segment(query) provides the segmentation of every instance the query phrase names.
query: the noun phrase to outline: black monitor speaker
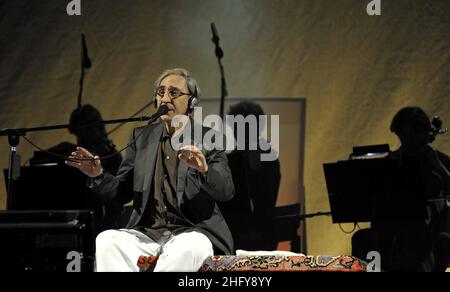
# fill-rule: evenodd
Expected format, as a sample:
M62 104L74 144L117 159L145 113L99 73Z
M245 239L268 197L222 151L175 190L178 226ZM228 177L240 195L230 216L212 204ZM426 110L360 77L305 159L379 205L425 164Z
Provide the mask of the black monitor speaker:
M88 272L94 270L94 241L95 243L93 211L75 210L47 211L0 211L0 257L2 261L1 270L12 271L47 271L70 272Z

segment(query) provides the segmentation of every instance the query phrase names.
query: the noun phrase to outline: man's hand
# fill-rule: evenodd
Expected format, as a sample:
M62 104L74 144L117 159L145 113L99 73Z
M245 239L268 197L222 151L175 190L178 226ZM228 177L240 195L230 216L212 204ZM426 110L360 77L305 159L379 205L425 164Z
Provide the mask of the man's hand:
M204 174L208 171L208 165L206 161L206 159L202 152L197 147L193 146L185 146L180 148L181 152L182 153L178 154L178 158L188 164L188 166L193 168Z
M102 167L100 157L96 156L92 154L87 150L81 147L77 147L77 150L71 153L71 156L69 156L69 160L65 160L65 164L77 168L85 174L90 177L95 177L99 176L102 172Z

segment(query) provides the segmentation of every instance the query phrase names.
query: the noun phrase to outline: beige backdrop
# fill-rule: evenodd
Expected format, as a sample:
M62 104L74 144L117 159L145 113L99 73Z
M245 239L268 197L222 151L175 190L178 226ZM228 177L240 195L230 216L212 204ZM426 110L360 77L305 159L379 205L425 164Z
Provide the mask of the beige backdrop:
M440 114L445 122L450 119L450 63L450 7L447 0L382 0L382 17L369 17L366 13L367 0L297 0L287 1L265 0L154 0L82 0L82 16L66 16L65 11L68 0L31 1L19 0L1 0L0 5L0 127L26 127L67 122L70 113L76 105L79 73L79 41L81 31L86 34L93 66L86 76L84 101L100 108L105 118L118 118L132 114L149 100L152 82L163 69L177 66L189 68L200 82L204 96L219 96L220 80L211 40L210 22L214 21L218 27L225 56L224 61L230 95L247 97L260 96L306 96L308 100L305 163L306 208L309 213L329 209L321 163L346 158L352 146L387 142L397 148L398 142L388 129L391 118L398 109L407 105L420 105L431 114ZM341 254L350 252L350 235L342 233L327 217L308 220L308 252L312 254ZM65 130L43 134L30 134L29 138L45 148L61 140L74 140ZM113 139L120 147L125 144L132 124L114 133ZM3 138L0 142L0 165L6 168L8 159L8 142ZM450 135L438 138L434 145L450 154ZM23 140L19 148L24 161L31 156L32 150ZM4 184L0 187L1 208L5 203Z

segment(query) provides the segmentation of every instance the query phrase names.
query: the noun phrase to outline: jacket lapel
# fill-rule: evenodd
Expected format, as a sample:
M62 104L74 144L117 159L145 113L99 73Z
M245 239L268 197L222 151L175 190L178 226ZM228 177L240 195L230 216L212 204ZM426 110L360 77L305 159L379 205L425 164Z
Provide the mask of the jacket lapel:
M144 199L143 206L145 206L150 192L153 177L154 173L156 160L156 156L158 152L157 148L163 132L164 123L161 123L157 125L156 124L153 130L149 129L149 133L147 138L147 145L149 146L144 147L145 151L144 157L142 161L143 165L142 164L142 169L146 170L144 177L144 190L143 188ZM148 167L150 165L153 167Z

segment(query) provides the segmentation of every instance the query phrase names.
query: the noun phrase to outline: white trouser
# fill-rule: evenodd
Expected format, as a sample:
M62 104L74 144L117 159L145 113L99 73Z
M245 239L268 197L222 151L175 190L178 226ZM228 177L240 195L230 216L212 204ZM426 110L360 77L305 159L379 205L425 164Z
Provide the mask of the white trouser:
M122 229L118 230L108 230L99 234L96 239L96 271L100 272L105 271L139 271L137 264L139 256L160 255L154 270L156 272L168 271L191 272L197 272L206 258L213 255L213 249L212 244L208 238L204 234L194 231L179 234L174 236L170 235L158 242L154 241L146 235L138 231L131 229Z

